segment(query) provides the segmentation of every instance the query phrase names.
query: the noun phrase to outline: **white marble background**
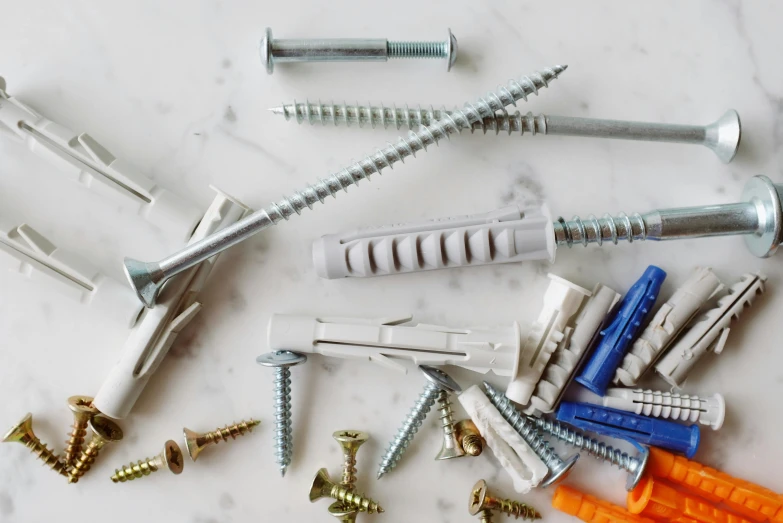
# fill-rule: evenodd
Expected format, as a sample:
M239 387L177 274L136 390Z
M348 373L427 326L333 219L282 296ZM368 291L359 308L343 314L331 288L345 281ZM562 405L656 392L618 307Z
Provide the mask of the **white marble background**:
M557 137L462 136L249 241L225 254L203 295L204 310L185 331L124 425L126 442L106 450L93 471L74 487L40 466L20 445L0 445L0 522L103 520L121 523L145 520L199 523L259 521L329 521L326 501L311 505L305 497L311 476L322 465L337 473L340 460L331 432L346 428L365 429L374 436L359 456L360 487L387 507L379 521L471 521L466 509L469 488L484 477L503 494L513 495L510 482L491 457L434 462L441 438L432 415L398 469L379 482L374 477L382 451L423 385L417 371L404 377L368 364L314 358L294 372L295 461L283 480L273 465L271 372L254 364L255 356L266 351L265 325L272 312L382 316L412 312L419 321L459 326L504 324L535 318L549 270L589 288L599 280L624 291L651 262L669 271L665 294L685 279L694 265L711 265L725 281L759 268L769 275L769 290L734 328L724 354L704 365L692 379L688 391L725 394L730 412L721 432L705 431L699 461L783 492L779 469L783 454L778 433L783 375L777 320L783 309L779 261L752 258L738 238L565 250L553 267L531 263L360 280L324 281L311 270L310 243L320 235L350 228L491 210L507 203L546 199L555 213L641 212L655 207L730 202L738 198L745 179L760 172L778 180L783 162L783 70L780 66L782 4L770 1L546 2L398 2L383 4L346 0L318 3L189 1L77 2L3 0L0 11L0 74L7 79L9 92L58 122L88 132L167 187L207 206L213 183L257 209L395 138L397 131L304 127L271 115L265 109L293 98L453 105L472 100L510 78L556 63L571 65L561 79L520 109L555 114L705 124L732 107L739 111L745 130L736 162L723 166L706 148ZM95 394L128 334L121 326L6 273L0 276L0 430L33 411L39 436L61 451L70 416L64 401L72 394ZM119 279L123 255L156 260L179 246L124 209L88 194L15 143L0 141L0 210L4 216L31 223L62 246L79 251ZM386 63L282 65L269 77L259 62L256 46L268 24L279 37L386 37L394 39L440 39L450 26L461 43L457 66L447 74L443 63L399 61ZM115 466L155 453L165 439L178 437L183 425L203 431L250 415L263 420L259 432L206 453L177 477L163 473L119 486L107 481ZM618 502L624 501L624 474L585 458L568 482ZM524 497L554 522L569 519L549 507L551 492L537 491ZM480 381L478 374L454 372L464 386Z

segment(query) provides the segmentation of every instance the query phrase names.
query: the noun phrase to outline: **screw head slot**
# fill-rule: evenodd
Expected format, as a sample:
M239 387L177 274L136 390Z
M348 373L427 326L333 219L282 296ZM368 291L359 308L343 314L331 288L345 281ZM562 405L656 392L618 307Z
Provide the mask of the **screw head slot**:
M166 465L169 471L175 474L180 474L184 468L184 457L180 448L176 442L172 440L168 440L164 446L164 454Z
M484 507L487 495L487 490L488 488L486 482L482 479L477 482L472 488L469 503L469 511L470 515L475 515L484 510Z
M424 365L420 365L419 368L427 379L436 385L442 390L453 393L458 393L462 391L461 387L456 381L443 371L435 367Z
M115 442L123 439L123 430L114 422L105 416L97 415L89 422L89 426L95 435L108 442Z

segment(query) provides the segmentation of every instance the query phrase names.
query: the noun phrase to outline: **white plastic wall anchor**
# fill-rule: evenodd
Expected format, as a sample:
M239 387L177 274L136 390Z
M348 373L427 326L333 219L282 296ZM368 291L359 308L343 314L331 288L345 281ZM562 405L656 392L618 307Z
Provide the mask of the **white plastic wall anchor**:
M492 370L498 375L509 376L521 347L522 331L516 321L510 327L463 329L423 324L410 324L412 316L372 319L342 318L321 318L309 316L274 314L270 320L268 330L268 345L270 350L287 350L304 353L316 353L332 357L370 361L390 369L406 373L408 368L398 360L408 360L417 365L454 365L482 373Z
M550 282L543 299L543 306L538 318L531 328L525 342L514 363L514 370L506 392L508 398L521 405L526 405L529 401L554 351L565 336L564 332L581 307L586 297L591 297L591 292L562 278L549 274Z
M655 367L657 373L672 386L680 387L696 363L708 352L721 354L730 331L730 324L733 318L738 318L746 306L750 306L754 297L765 290L766 277L760 274L745 274L740 281L729 287L727 295L720 298L716 307L705 312L701 318L689 327L672 347L660 360Z
M722 427L725 417L725 401L722 395L718 393L706 398L693 395L639 389L609 388L602 400L604 406L643 415L692 423L698 422L705 425L709 425L714 431Z
M554 411L561 399L568 385L574 377L581 363L588 353L588 349L593 339L607 316L620 299L621 295L612 289L599 283L594 288L591 296L583 307L574 323L574 327L567 327L564 332L565 336L556 349L546 367L524 412L530 414L550 413Z
M547 467L524 440L502 416L485 395L478 386L473 385L458 396L460 402L476 426L489 447L502 466L511 477L515 491L522 494L526 493L539 484L548 473Z
M698 267L693 274L660 308L625 357L614 378L614 383L633 387L642 375L654 364L657 359L682 330L696 315L704 304L725 287L709 268Z
M363 229L340 234L325 235L313 243L313 260L317 274L323 278L364 277L413 272L447 268L539 260L554 261L556 247L550 212L545 204L538 207L521 209L517 206L508 206L489 213L447 218L418 223Z
M41 283L46 287L99 311L131 328L138 319L142 310L132 291L126 285L106 276L94 265L78 254L59 248L27 224L15 225L0 216L0 264L34 282Z
M106 378L93 402L101 412L113 418L121 419L127 416L152 375L157 369L178 335L200 310L201 304L196 300L219 256L219 254L174 277L163 287L154 308L146 308L142 317L127 339L120 359ZM213 187L217 195L188 243L193 243L236 222L249 213L250 209L235 199Z
M140 215L161 229L179 235L184 241L189 238L203 213L199 207L177 195L162 188L141 173L136 167L125 161L117 158L87 133L79 134L44 117L13 97L9 97L5 91L5 80L0 83L0 130L26 144L29 149L57 166L86 188L109 197L117 197L123 201L132 201L136 206Z

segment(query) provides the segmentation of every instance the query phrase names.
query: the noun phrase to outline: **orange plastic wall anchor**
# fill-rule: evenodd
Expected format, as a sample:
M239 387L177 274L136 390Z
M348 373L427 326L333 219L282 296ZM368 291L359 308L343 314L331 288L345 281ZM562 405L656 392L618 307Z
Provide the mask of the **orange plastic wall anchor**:
M748 523L748 521L730 512L717 508L710 503L696 496L680 492L649 475L644 477L633 491L628 494L627 499L628 510L634 514L640 514L655 519L673 520L680 518L691 518L703 523Z
M685 488L690 491L714 502L723 502L731 509L749 518L761 522L774 518L777 523L783 523L783 497L768 489L689 460L681 456L676 456L664 450L652 447L650 453L646 472L654 477L666 479Z
M552 506L557 509L588 523L657 523L652 520L643 516L632 514L625 509L601 499L583 493L573 488L561 485L557 487L552 500ZM683 521L677 523L692 523Z

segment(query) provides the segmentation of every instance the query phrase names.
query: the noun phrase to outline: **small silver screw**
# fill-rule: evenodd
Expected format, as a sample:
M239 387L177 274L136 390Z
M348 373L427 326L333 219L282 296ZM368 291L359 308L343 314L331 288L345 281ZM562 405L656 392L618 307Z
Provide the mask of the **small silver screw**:
M235 223L157 262L143 262L130 258L125 258L124 263L126 277L140 300L148 307L153 307L159 290L169 278L202 262L259 232L295 215L319 202L323 203L328 196L335 196L338 192L358 183L407 158L463 128L469 128L472 122L478 121L538 91L560 75L568 67L558 65L511 82L473 103L468 103L463 110L453 112L451 116L410 134L406 139L400 138L396 144L392 144L289 197L283 199L249 215Z
M495 389L488 382L483 382L487 396L492 404L496 407L505 420L511 425L530 446L539 458L545 463L549 470L549 476L540 485L544 487L557 483L566 477L579 458L579 454L574 455L564 461L548 444L536 429L536 425L520 412L516 408L507 397Z
M394 469L412 441L435 402L441 391L452 392L458 392L462 389L453 379L444 372L437 368L421 365L420 369L428 381L423 392L419 397L397 433L390 443L388 449L383 457L379 467L377 478L379 479L384 475Z
M293 438L291 416L291 374L290 367L304 362L308 359L305 355L288 351L276 351L256 357L256 362L261 365L275 369L274 386L275 414L275 446L276 462L280 468L281 476L285 476L286 471L291 462L293 451Z
M448 72L456 61L458 48L457 41L449 28L446 41L438 42L403 41L397 42L380 39L273 39L271 28L266 27L264 37L258 46L262 64L263 62L269 75L273 73L275 63L296 62L372 61L385 61L397 58L427 58L446 59Z
M438 395L437 400L443 434L443 445L435 460L445 460L460 457L464 457L466 454L459 442L456 433L452 406L449 397L449 392L445 390L441 390Z
M547 433L569 444L585 451L601 460L617 466L629 473L626 485L627 491L632 491L641 479L646 468L649 456L648 448L642 446L638 455L633 457L600 441L591 438L576 430L567 427L559 422L541 418L529 416L529 420L534 423L539 431Z
M715 122L706 126L670 124L585 118L527 113L523 115L519 112L511 114L505 111L472 123L471 132L478 131L500 133L539 134L666 142L702 145L712 150L722 162L727 163L733 159L739 146L741 135L741 125L738 112L729 110ZM293 118L299 123L321 124L356 123L361 127L365 125L414 129L422 125L429 125L449 115L453 112L442 109L416 107L416 108L389 106L355 105L328 103L296 103L286 104L270 109L273 113L283 115L287 120Z

